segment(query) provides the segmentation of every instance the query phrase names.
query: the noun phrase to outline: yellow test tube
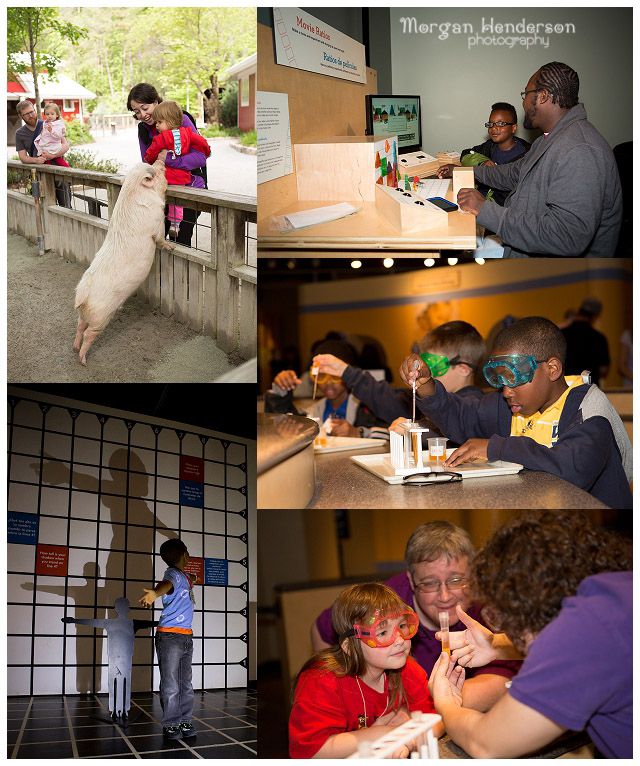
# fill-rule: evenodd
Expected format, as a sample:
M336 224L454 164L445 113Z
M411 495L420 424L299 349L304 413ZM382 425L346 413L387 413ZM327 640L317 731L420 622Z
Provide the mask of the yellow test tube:
M441 640L442 651L447 653L450 657L451 654L449 631L449 612L439 612L439 616Z

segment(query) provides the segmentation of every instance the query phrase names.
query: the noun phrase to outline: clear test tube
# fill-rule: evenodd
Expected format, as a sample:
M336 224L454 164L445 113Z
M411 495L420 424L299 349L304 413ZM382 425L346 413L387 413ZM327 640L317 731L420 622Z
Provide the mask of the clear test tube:
M311 368L311 374L314 378L313 399L315 400L316 397L317 383L319 371L319 366L315 366Z
M450 657L451 654L449 632L449 612L439 612L439 616L440 628L442 651L447 653Z

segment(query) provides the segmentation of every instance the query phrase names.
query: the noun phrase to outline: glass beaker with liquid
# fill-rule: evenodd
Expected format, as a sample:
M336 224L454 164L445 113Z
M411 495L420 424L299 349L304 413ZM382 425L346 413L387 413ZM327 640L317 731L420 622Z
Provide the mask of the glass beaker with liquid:
M446 450L447 438L441 437L428 438L429 462L440 466L446 458Z

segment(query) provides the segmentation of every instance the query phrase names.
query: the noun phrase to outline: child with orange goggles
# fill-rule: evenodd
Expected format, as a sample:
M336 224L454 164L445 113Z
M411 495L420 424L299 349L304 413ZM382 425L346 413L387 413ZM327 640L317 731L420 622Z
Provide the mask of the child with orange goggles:
M354 624L352 629L342 636L342 638L354 636L373 648L391 646L399 636L406 640L410 640L417 632L419 625L419 620L415 612L408 607L406 611L386 614L380 614L380 610L376 610L368 624Z
M412 711L431 713L435 710L428 688L427 673L410 657L411 639L418 631L419 621L415 612L403 602L393 590L381 583L367 583L348 587L337 597L332 610L332 622L339 641L336 645L317 654L304 665L295 682L293 704L289 722L290 754L292 758L343 758L355 753L360 742L375 741L408 720ZM402 745L393 757L407 757L414 744L407 747ZM437 737L443 731L441 726L434 731Z

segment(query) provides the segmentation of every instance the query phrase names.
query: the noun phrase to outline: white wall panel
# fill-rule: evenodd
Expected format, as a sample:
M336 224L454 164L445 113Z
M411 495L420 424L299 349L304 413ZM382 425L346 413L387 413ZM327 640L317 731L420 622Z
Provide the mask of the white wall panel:
M7 550L8 639L8 693L13 694L43 694L107 692L107 642L103 630L62 622L61 617L114 618L113 601L124 594L130 600L133 619L158 619L162 609L144 610L135 607L144 587L152 587L167 569L157 550L168 537L180 536L194 558L228 559L229 583L199 583L195 586L194 643L194 687L217 688L246 684L246 645L238 639L226 645L227 618L236 636L247 632L247 593L238 586L247 582L246 543L237 538L247 533L246 496L234 488L247 487L246 446L230 437L201 432L181 424L148 420L131 413L100 412L100 408L33 392L23 399L12 393L8 412L9 470L8 506L10 539ZM159 688L151 630L139 631L134 652L133 690ZM192 457L190 473L182 478L201 485L202 507L181 504L181 456ZM46 546L60 546L66 556L54 571L37 562L36 543L46 552ZM49 553L48 566L56 566L57 549ZM198 482L197 461L202 461L202 482ZM197 492L188 502L197 502ZM184 485L185 500L190 486Z

